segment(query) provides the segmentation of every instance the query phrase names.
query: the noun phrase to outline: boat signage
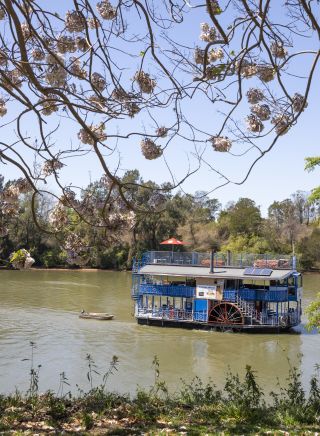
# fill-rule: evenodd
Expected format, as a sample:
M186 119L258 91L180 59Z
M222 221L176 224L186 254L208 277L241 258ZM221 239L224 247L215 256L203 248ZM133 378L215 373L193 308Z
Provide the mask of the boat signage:
M200 299L210 299L214 300L221 299L220 293L221 294L220 286L209 286L201 285L196 287L196 297Z

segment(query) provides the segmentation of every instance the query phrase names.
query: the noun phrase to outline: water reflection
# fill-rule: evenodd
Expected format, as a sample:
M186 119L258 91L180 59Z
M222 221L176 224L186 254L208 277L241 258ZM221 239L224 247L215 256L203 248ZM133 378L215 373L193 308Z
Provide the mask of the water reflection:
M274 388L277 380L285 380L290 365L302 366L305 382L312 372L315 364L320 362L320 335L306 333L302 326L296 329L303 334L282 335L238 334L138 326L132 316L133 310L130 294L131 274L111 272L68 272L44 271L14 272L0 271L0 294L1 298L0 317L0 392L13 391L14 387L27 390L29 363L21 360L30 356L29 340L37 343L36 362L41 364L40 389L57 389L59 382L59 373L65 371L75 391L77 384L86 390L89 386L86 377L87 368L85 358L88 352L92 355L101 372L105 370L114 354L120 358L119 372L110 381L110 387L124 392L134 392L137 385L145 386L152 385L154 378L152 363L155 354L159 357L161 374L173 389L179 385L181 378L188 380L197 375L204 379L212 379L221 388L228 368L243 375L246 363L258 371L259 381L268 391ZM78 314L82 308L91 311L105 311L115 314L115 320L108 322L78 319ZM320 275L307 275L305 279L305 289L313 289L305 292L305 303L308 304L320 289Z

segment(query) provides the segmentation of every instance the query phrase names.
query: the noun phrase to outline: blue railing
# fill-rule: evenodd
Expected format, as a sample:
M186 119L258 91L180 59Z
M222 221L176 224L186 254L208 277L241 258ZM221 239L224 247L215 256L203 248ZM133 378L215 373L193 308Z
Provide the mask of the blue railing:
M254 289L243 288L238 291L238 296L244 300L257 301L279 302L283 302L288 301L288 292L287 288L283 289L274 290Z
M234 302L236 300L237 292L236 290L230 289L225 289L223 293L223 300Z
M272 290L242 288L238 291L232 289L228 289L224 290L223 295L224 300L233 302L236 301L237 294L241 299L248 301L258 301L279 302L283 302L288 301L288 292L287 288L282 289Z
M290 311L280 312L277 314L273 312L269 311L265 311L260 314L260 319L261 324L265 325L284 326L293 326L297 325L301 322L301 318L300 311L296 309L291 309Z
M146 318L155 319L159 319L177 321L186 321L207 322L208 318L208 315L206 310L192 312L187 310L174 308L165 308L167 309L160 308L156 308L138 307L137 309L136 316Z
M178 321L193 321L193 316L192 311L188 311L183 309L165 308L167 309L160 308L156 308L138 307L136 314L136 316L145 318L156 319L160 319Z
M285 255L259 254L248 254L244 253L236 254L230 254L219 252L214 254L214 267L222 267L224 266L239 267L243 268L253 266L259 268L284 269L291 269L293 265L293 260L291 256ZM143 254L139 265L135 264L135 268L140 267L146 264L166 264L181 265L210 266L210 253L188 252L158 251L150 251Z
M138 273L141 268L148 263L148 257L146 256L141 257L143 258L133 258L132 269L132 273Z
M166 285L144 284L140 284L138 291L140 295L144 294L153 295L165 296L190 298L195 296L195 287L179 285L175 286L176 285Z
M203 310L201 311L196 311L193 313L193 317L194 321L203 322L207 322L208 320L208 312Z

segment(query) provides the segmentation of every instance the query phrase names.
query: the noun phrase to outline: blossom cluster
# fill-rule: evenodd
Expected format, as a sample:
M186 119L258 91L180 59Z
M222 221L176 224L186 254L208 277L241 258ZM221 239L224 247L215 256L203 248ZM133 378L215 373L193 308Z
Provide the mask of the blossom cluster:
M69 68L70 71L72 75L77 77L80 80L82 80L86 78L87 76L87 71L83 68L81 63L79 59L75 57L71 57L70 60L71 64Z
M214 27L210 27L208 23L201 23L200 26L201 31L200 35L200 39L205 42L213 42L216 40L217 36L217 32L215 28Z
M55 231L59 231L65 227L68 223L68 217L65 209L62 203L58 202L55 206L49 215L49 222Z
M263 131L264 127L264 126L260 119L256 116L252 114L248 116L247 115L246 121L248 130L254 133L260 133Z
M61 169L64 165L63 163L56 158L52 158L54 159L50 159L45 162L42 168L42 172L44 176L45 177L49 176L55 172L56 172Z
M101 92L105 90L106 86L106 81L103 76L96 72L94 72L91 77L91 81L93 86L99 91Z
M252 104L251 109L251 114L246 119L248 130L254 133L261 133L264 128L262 121L266 121L270 119L273 114L269 105L260 103L265 99L264 92L257 88L250 88L247 92L247 96L248 102ZM271 124L275 125L274 129L277 135L283 135L288 132L291 126L293 119L290 114L275 108L274 111L274 115L271 120ZM296 92L292 98L292 112L298 112L302 111L307 107L308 103L302 95Z
M63 193L59 200L61 203L63 205L67 207L70 206L75 207L78 203L76 199L76 193L72 190L69 188L64 188Z
M258 103L264 99L265 98L264 94L260 89L256 88L250 88L247 92L247 98L249 103L254 104Z
M101 123L97 125L92 125L86 129L82 128L78 133L78 137L83 144L93 145L97 142L101 142L107 139L107 135L105 133L105 127L104 123Z
M219 15L222 11L220 7L219 2L216 0L211 0L209 1L210 11L215 15ZM209 9L207 5L207 9L209 13Z
M292 103L293 111L296 112L302 112L308 105L307 100L306 102L305 97L298 93L295 93L292 99Z
M66 251L67 255L67 259L66 259L69 264L73 264L80 265L85 263L85 258L81 256L85 253L86 248L80 236L77 234L73 232L73 233L68 234L65 240L64 247Z
M97 5L97 9L102 18L106 20L112 20L116 18L117 14L116 8L114 8L111 4L109 0L101 0Z
M144 138L141 142L141 149L142 153L146 159L151 160L159 158L162 154L163 152L160 146L156 145L156 143L149 138Z
M270 50L273 56L274 56L277 58L278 58L282 59L286 57L288 52L287 51L284 46L282 42L276 41L274 42L272 42L270 46Z
M58 107L56 99L57 98L53 95L48 95L48 97L44 96L43 97L43 98L39 100L39 102L42 107L41 113L46 116L48 116L55 112L57 112L59 108Z
M67 31L71 33L80 32L82 32L86 27L86 21L84 17L80 12L76 11L69 11L66 13L65 22L65 26Z
M251 112L256 116L262 121L270 120L271 112L269 105L265 104L256 104L251 107Z
M224 51L220 48L216 49L212 49L208 51L207 56L207 63L217 62L215 61L220 60L224 57ZM194 53L194 59L196 64L203 64L205 60L205 50L202 49L198 47L196 47Z
M67 76L67 72L65 68L65 64L64 60L62 56L56 54L55 56L49 54L46 59L48 65L46 73L46 79L49 85L56 87L64 87L66 83Z
M0 117L2 117L7 114L6 101L2 98L0 98Z
M134 80L138 83L140 90L144 93L151 94L153 91L156 85L156 81L155 80L151 78L149 74L144 72L145 71L137 71L134 76Z
M216 137L211 137L209 140L211 143L215 151L222 152L228 152L230 149L232 145L232 143L230 139L226 137L220 136L214 136Z
M138 104L134 102L126 102L124 105L124 109L125 109L129 117L132 118L137 114L139 113L141 109L140 108Z
M277 135L285 135L283 134L287 133L291 126L291 121L292 121L288 115L284 114L280 114L275 116L274 116L271 121L271 123L275 125L275 131Z
M159 137L166 137L168 133L168 131L169 129L163 126L158 128L157 127L156 134Z

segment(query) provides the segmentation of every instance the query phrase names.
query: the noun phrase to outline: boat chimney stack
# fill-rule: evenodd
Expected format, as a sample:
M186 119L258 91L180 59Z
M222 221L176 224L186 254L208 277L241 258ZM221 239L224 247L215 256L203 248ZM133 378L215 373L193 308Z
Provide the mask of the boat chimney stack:
M229 250L227 250L227 266L230 266L231 264L231 251Z
M292 270L296 271L297 265L297 259L295 255L293 255L292 258Z
M214 273L214 259L215 251L213 250L211 250L210 257L210 272L211 274Z

